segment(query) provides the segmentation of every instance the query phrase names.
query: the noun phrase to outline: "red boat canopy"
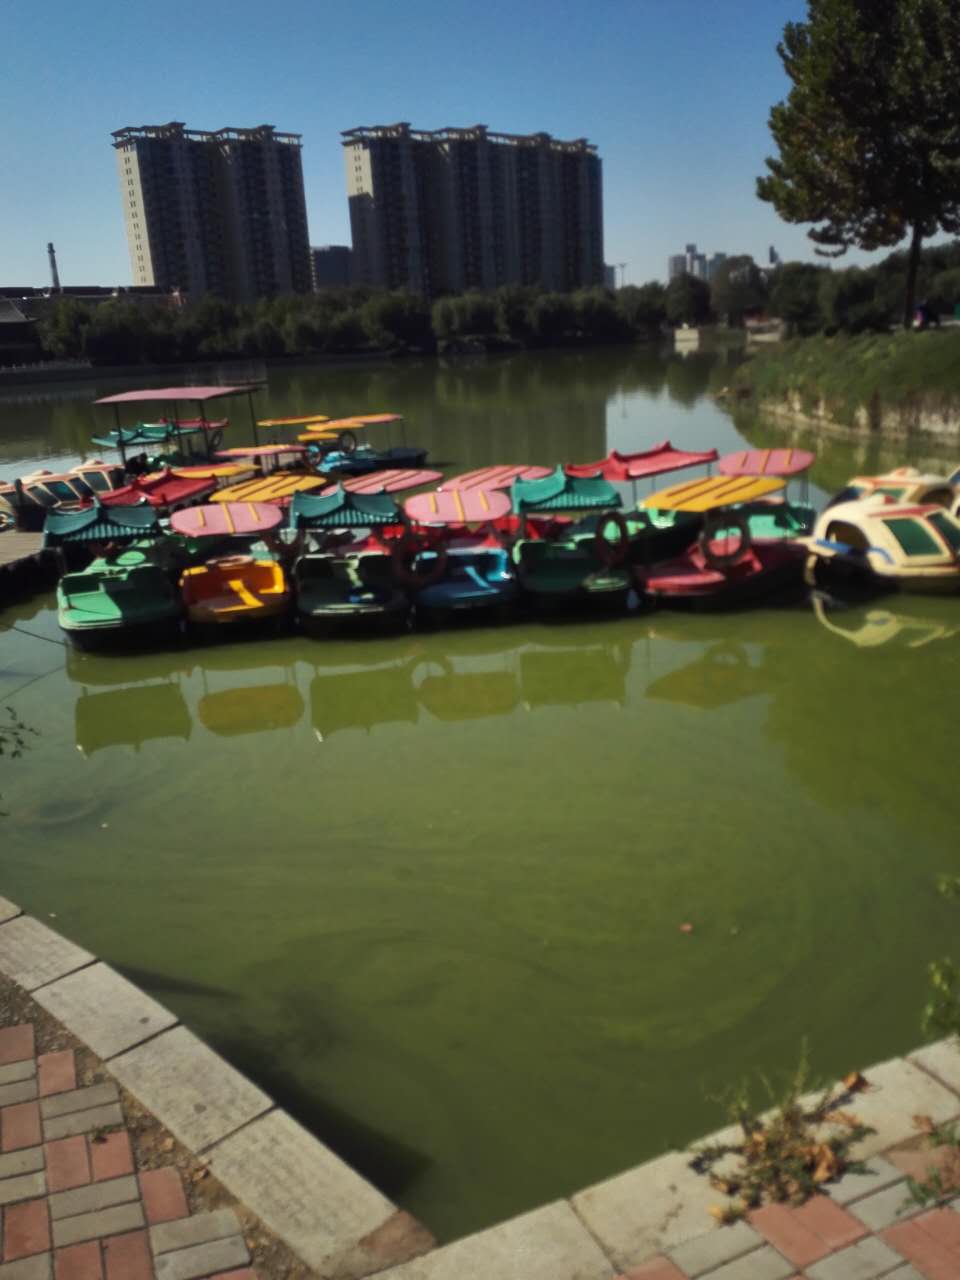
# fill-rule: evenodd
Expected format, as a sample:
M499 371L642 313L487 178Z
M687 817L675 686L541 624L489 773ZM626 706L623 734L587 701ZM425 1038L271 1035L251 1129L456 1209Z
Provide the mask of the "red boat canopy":
M442 477L442 472L424 469L394 469L379 471L345 480L342 487L349 492L368 495L399 492L433 483Z
M463 491L471 489L497 490L510 488L515 479L528 480L542 479L552 474L552 469L540 466L502 465L482 468L459 475L449 479L439 486L441 491Z
M140 402L206 401L228 396L251 393L259 389L263 384L256 383L234 386L184 386L133 390L95 400L94 404L114 404Z
M135 478L131 484L97 495L102 506L126 506L146 504L160 508L200 497L215 490L217 480L203 477L193 478L176 476L170 470L148 476Z
M407 500L404 507L409 518L416 522L427 524L451 524L484 523L508 514L511 509L511 497L505 492L470 489L465 491L435 492L417 495Z
M761 449L733 452L720 459L718 466L721 473L726 475L771 476L783 477L797 475L806 471L815 462L815 454L805 450L788 448Z
M674 448L668 440L652 446L649 450L624 455L615 450L604 459L592 463L566 465L565 472L572 477L587 478L601 477L611 482L621 482L659 475L671 471L711 463L718 458L716 449L699 452L691 452Z

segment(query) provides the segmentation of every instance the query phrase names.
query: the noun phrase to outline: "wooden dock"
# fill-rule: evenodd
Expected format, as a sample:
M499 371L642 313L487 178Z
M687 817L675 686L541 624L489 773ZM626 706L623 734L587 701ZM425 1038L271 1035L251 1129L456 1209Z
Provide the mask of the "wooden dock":
M53 552L43 549L43 534L39 532L8 531L0 532L0 607L43 590L47 590L56 581L57 573L56 557Z

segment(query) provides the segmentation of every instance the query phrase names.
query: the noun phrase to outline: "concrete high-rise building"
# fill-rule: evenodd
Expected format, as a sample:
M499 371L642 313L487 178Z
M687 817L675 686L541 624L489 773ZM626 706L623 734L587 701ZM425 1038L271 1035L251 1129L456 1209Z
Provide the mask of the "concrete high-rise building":
M486 126L422 132L403 122L394 125L354 128L343 133L354 258L354 282L384 288L404 288L430 296L509 284L536 284L553 291L604 283L601 160L587 140L559 141L544 133L517 135L488 132Z
M239 301L311 289L311 266L302 173L300 134L277 133L269 124L250 129L226 128L216 132L190 131L181 121L163 125L128 127L114 132L128 241L134 284L181 290L194 296L207 292Z
M349 286L352 278L352 251L349 246L330 245L310 248L312 283L314 291L326 288Z
M688 274L704 280L707 279L707 263L706 254L698 253L695 242L685 245L685 250L683 254L673 255L668 258L668 281L679 275Z

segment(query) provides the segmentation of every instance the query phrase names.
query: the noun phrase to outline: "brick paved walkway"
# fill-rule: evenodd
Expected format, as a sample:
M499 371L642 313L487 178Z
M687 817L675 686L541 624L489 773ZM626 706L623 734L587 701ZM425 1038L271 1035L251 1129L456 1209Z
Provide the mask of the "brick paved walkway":
M36 1054L33 1025L0 1028L0 1280L197 1280L213 1276L221 1280L256 1280L239 1222L232 1209L190 1213L179 1170L173 1166L137 1171L119 1091L112 1081L78 1089L74 1050Z
M869 1159L866 1174L849 1174L798 1209L772 1204L752 1213L746 1221L699 1236L623 1274L620 1280L684 1280L702 1276L715 1280L891 1280L960 1280L960 1197L945 1207L926 1209L911 1201L906 1180L908 1175L923 1177L927 1167L936 1162L935 1153L905 1149Z

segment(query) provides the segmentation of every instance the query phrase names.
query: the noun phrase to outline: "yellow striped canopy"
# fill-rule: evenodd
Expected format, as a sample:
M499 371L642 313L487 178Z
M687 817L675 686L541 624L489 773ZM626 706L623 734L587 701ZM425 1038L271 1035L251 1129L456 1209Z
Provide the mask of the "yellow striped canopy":
M782 490L786 487L786 480L770 477L730 476L720 475L680 483L658 491L643 500L643 506L663 510L671 510L703 513L730 505L751 501Z
M211 495L211 501L221 503L244 502L276 502L288 498L296 491L308 491L326 486L329 482L325 478L297 473L275 472L268 476L256 478L222 489Z
M173 468L173 474L182 478L195 479L199 478L208 479L216 478L221 479L232 478L242 475L249 475L253 469L251 465L244 465L233 463L212 463L208 465L194 465L177 468Z
M326 416L317 414L305 415L307 416L296 417L278 418L263 420L258 420L257 425L266 428L291 425L300 425L312 423L325 423L329 420Z

